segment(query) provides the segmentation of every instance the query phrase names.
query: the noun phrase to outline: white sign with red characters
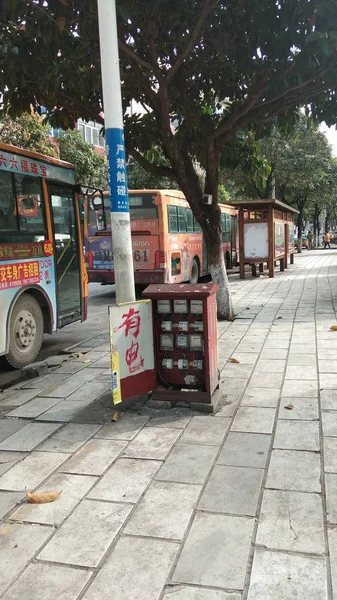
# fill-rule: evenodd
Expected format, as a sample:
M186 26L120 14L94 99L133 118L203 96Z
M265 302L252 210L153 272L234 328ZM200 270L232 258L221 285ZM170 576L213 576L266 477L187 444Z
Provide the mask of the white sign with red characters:
M37 159L28 158L28 157L4 151L0 151L0 170L3 170L22 175L39 177L51 179L56 179L62 182L74 185L75 183L75 175L73 169L47 163Z
M152 309L150 299L141 301L110 306L109 311L111 350L112 384L113 402L117 404L131 397L140 395L153 389L154 377L154 363L152 317Z

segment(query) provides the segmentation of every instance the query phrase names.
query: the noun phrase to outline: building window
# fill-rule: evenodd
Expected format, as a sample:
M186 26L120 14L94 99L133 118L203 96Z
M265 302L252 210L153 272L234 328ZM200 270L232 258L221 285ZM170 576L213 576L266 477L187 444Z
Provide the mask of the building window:
M85 122L79 119L78 124L78 129L80 133L83 138L87 143L92 144L97 147L105 148L105 139L100 134L102 127L99 123L92 121Z

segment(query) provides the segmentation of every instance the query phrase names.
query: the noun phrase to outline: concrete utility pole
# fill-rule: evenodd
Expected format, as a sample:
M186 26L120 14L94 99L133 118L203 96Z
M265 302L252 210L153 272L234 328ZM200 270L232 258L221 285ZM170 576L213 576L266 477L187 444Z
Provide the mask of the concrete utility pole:
M123 120L119 63L116 10L115 0L98 0L98 11L101 63L106 144L107 150L110 192L111 216L111 230L117 303L135 301L135 293L133 263L128 192L125 145L124 141Z

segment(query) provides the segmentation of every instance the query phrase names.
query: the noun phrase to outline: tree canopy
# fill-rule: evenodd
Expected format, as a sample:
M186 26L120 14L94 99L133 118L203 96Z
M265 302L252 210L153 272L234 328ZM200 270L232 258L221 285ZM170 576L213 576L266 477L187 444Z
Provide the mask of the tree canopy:
M223 289L223 315L229 305L221 242L221 223L218 202L218 183L221 158L244 128L263 127L276 117L280 121L289 120L297 107L306 106L314 118L333 124L337 111L336 95L337 79L337 0L196 0L157 0L149 4L148 0L121 0L118 4L118 29L124 106L134 99L146 107L143 114L133 114L125 119L127 149L146 170L176 181L186 196L203 229L212 277ZM96 0L13 0L6 5L5 18L1 26L0 83L6 109L14 116L36 102L47 107L54 122L71 127L78 117L98 120L102 104ZM158 165L148 160L145 153L154 145L161 148L169 166ZM205 170L205 184L203 189L195 169L195 158ZM213 195L213 205L203 205L203 192Z

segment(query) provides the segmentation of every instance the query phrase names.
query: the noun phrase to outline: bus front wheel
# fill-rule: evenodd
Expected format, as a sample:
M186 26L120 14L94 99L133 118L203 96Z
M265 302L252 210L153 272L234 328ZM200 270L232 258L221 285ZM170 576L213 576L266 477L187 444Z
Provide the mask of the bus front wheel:
M9 328L9 352L5 356L8 363L13 367L18 369L23 367L34 361L39 353L42 343L44 328L43 315L39 304L35 298L29 294L23 293L18 299L13 308Z
M196 259L194 257L192 261L191 270L190 283L195 284L198 282L200 274L199 271L199 265Z

